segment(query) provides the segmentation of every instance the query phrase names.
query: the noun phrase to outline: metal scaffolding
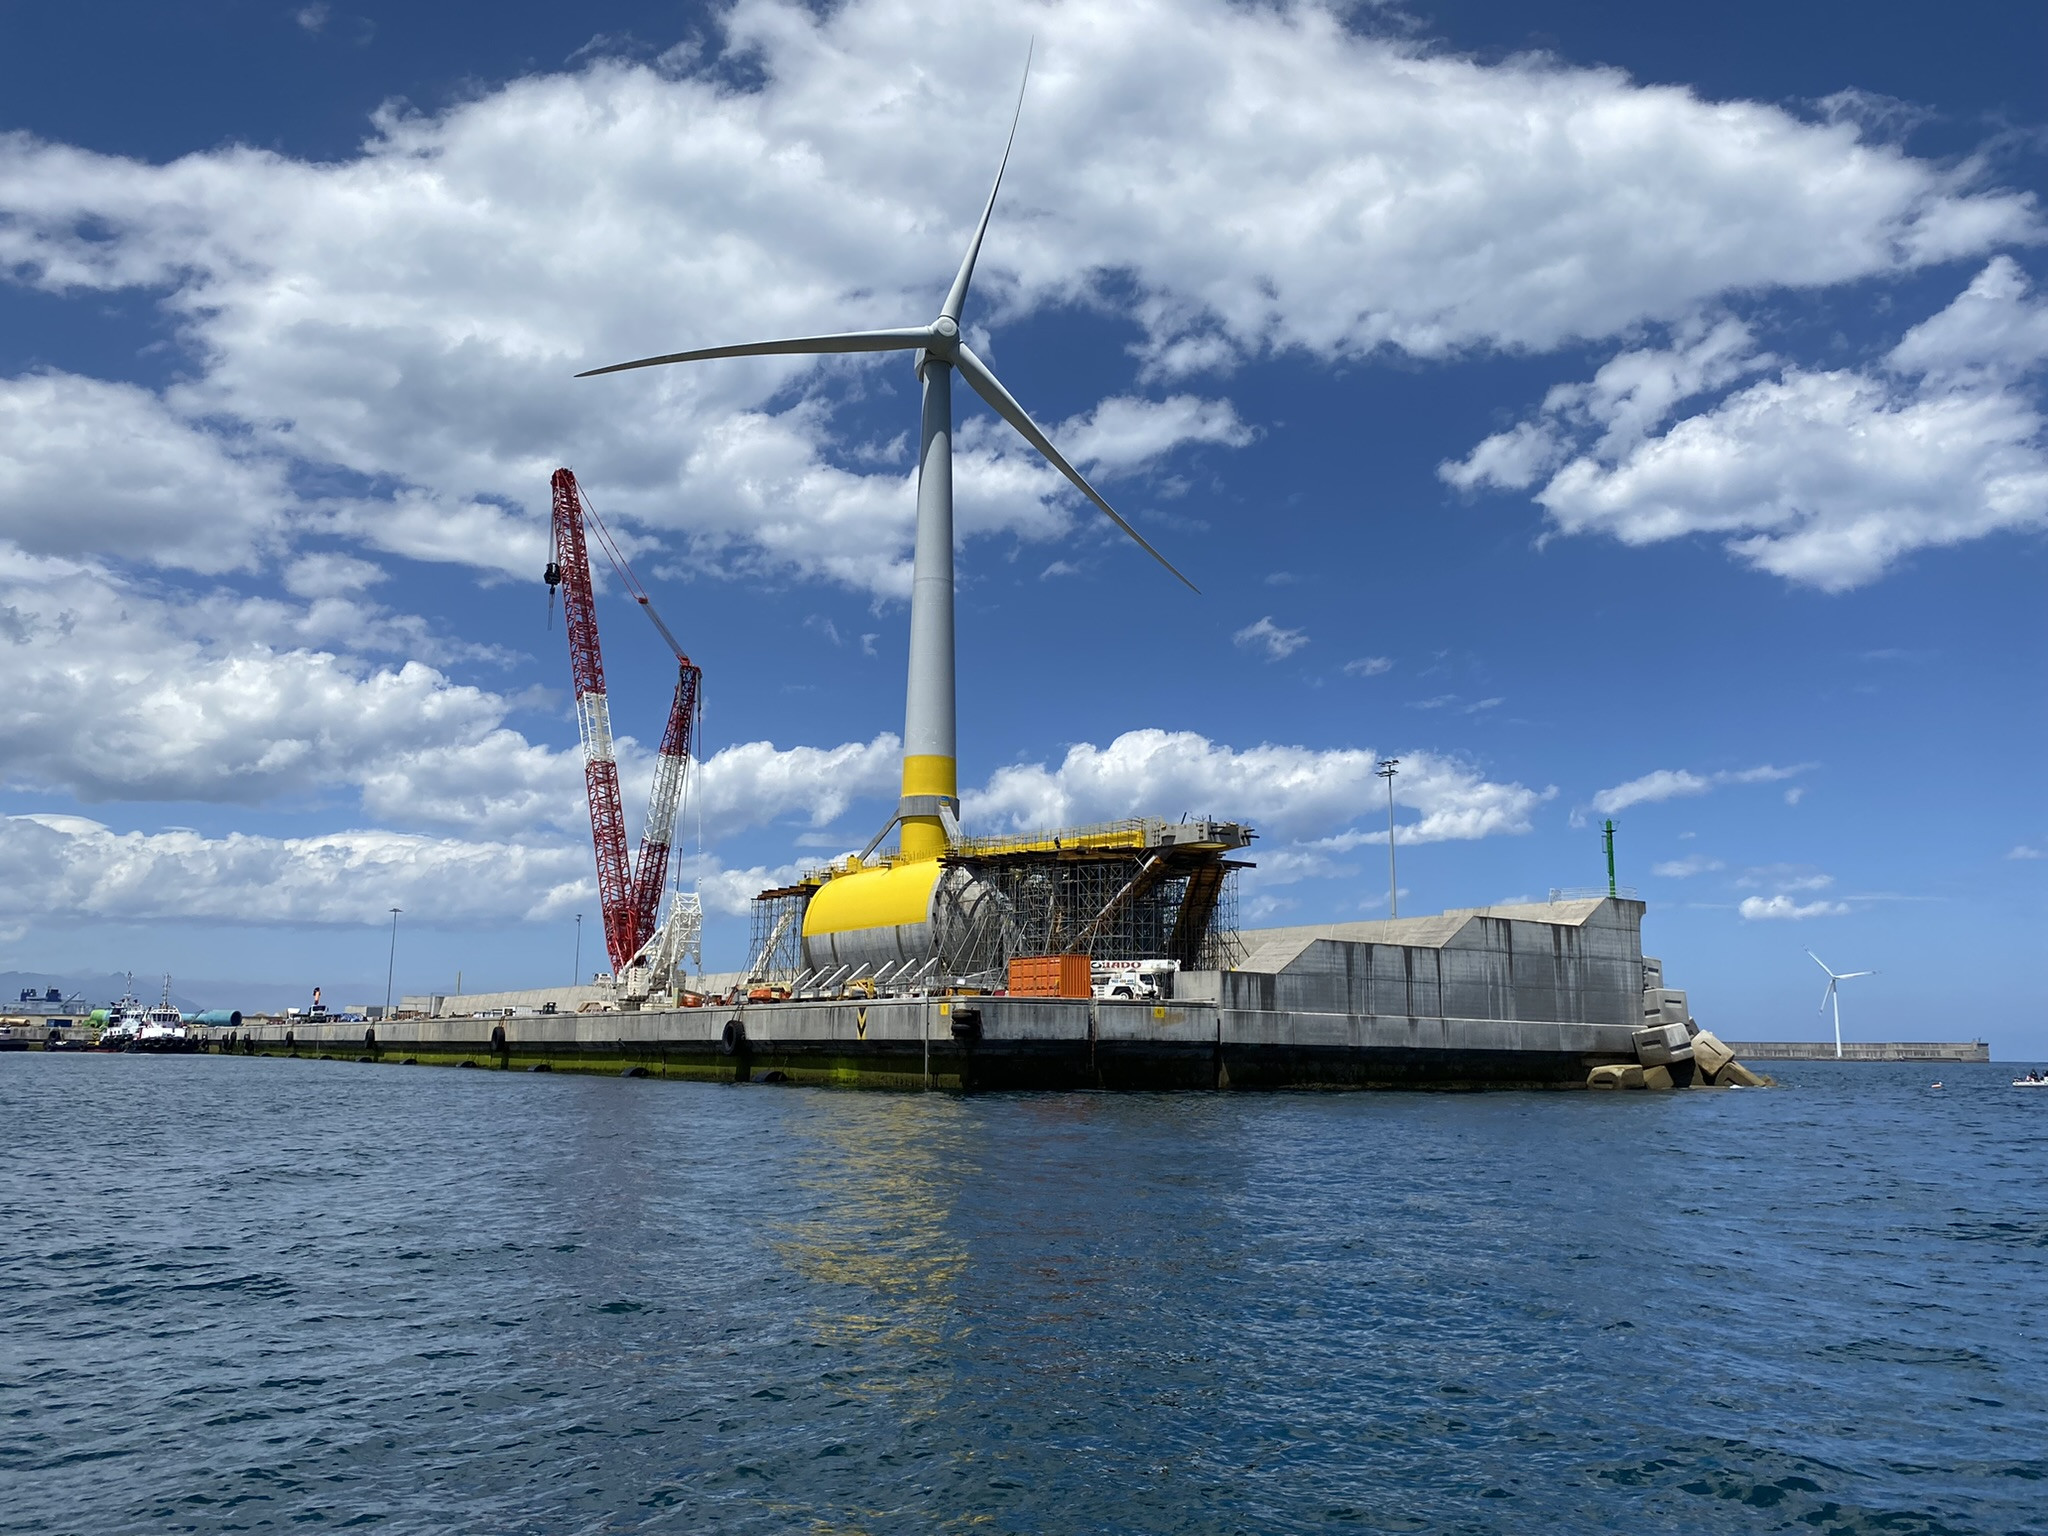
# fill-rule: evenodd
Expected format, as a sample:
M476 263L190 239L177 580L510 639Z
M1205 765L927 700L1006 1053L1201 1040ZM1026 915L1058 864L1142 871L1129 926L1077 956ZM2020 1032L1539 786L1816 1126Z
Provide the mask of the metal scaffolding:
M959 840L941 861L949 873L933 887L930 959L903 966L901 975L987 986L1003 986L1009 960L1021 956L1079 952L1101 960L1171 959L1183 969L1227 969L1243 959L1237 928L1236 873L1250 864L1226 856L1247 846L1255 834L1237 822L1133 820L1035 834ZM749 982L808 985L822 975L858 980L870 967L806 970L801 933L807 903L835 872L821 869L793 885L763 892L753 900Z
M750 961L748 980L755 982L786 982L802 969L802 916L817 888L817 882L803 882L796 885L764 891L754 898L751 914Z
M1240 958L1236 929L1236 872L1246 865L1222 858L1216 849L1064 847L948 857L997 894L997 901L981 906L981 922L957 930L958 939L947 946L949 967L963 975L1000 974L1011 957L1080 952L1100 960L1173 959L1184 969L1228 968Z

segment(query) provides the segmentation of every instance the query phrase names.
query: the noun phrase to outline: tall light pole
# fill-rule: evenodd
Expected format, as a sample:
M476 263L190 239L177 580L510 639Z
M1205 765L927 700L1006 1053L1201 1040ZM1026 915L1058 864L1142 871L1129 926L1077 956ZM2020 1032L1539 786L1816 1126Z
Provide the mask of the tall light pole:
M1399 759L1390 758L1379 761L1375 774L1385 780L1387 784L1389 839L1390 919L1398 916L1397 895L1398 891L1395 856L1395 834L1394 779L1398 771Z
M580 984L580 943L583 914L579 912L576 916L575 923L576 935L575 958L572 968L572 986Z
M398 917L402 909L395 905L390 911L392 918L390 949L387 966L387 990L384 1017L388 1020L391 1014L393 977L395 973L395 945Z

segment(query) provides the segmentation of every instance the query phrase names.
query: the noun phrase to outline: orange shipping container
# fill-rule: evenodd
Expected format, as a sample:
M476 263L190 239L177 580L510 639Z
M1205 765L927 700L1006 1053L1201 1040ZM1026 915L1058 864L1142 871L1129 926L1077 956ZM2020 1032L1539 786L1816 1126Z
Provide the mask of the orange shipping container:
M1013 996L1051 997L1085 999L1092 995L1090 958L1084 954L1016 957L1009 962L1008 991Z

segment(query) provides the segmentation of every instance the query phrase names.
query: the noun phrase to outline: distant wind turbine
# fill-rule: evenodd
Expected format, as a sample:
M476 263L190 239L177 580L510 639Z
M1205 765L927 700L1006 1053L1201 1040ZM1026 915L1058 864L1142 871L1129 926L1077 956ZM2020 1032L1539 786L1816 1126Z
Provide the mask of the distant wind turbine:
M1878 974L1877 970L1869 970L1844 973L1835 973L1809 949L1808 953L1830 978L1824 993L1820 1009L1824 1014L1833 1003L1836 1055L1839 1060L1842 1056L1842 1044L1838 985L1841 980Z
M893 821L902 825L901 852L910 860L936 859L950 848L959 812L956 743L951 375L957 369L974 391L1119 528L1191 589L1195 586L1115 511L1062 454L961 336L960 321L977 258L993 211L1021 111L1025 85L1021 84L1010 134L988 201L938 316L926 325L740 344L666 354L587 371L584 377L681 362L754 356L911 351L923 391L901 798Z

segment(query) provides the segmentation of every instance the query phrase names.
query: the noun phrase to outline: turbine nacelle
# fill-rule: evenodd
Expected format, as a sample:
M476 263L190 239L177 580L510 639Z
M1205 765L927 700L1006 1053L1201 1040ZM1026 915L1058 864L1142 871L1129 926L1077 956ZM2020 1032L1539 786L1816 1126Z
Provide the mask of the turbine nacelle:
M928 361L935 360L951 365L955 363L960 339L960 331L957 321L942 314L929 326L929 340L913 354L914 372L921 383L924 379Z

